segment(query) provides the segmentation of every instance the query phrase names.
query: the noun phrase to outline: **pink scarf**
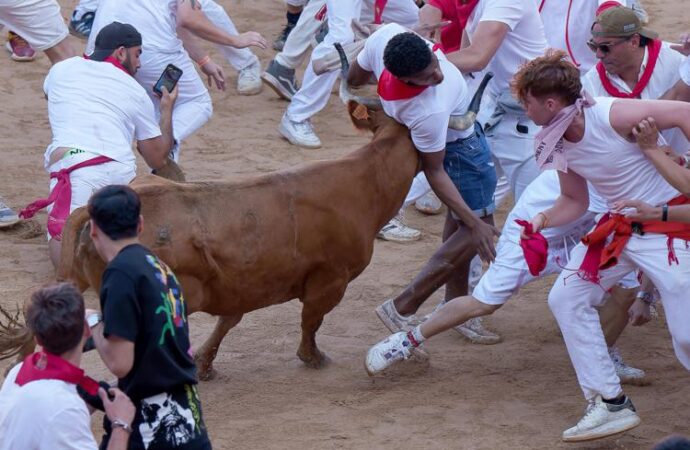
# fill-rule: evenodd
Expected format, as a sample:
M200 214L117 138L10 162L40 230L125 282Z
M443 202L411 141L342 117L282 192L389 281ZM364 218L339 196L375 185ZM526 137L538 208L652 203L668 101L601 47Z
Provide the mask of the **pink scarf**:
M581 114L584 108L593 106L596 102L587 92L583 90L582 95L574 104L564 108L556 114L549 123L542 128L535 136L535 157L538 165L542 170L553 169L559 170L563 172L567 172L567 162L564 152L564 140L563 136L568 128L576 117Z

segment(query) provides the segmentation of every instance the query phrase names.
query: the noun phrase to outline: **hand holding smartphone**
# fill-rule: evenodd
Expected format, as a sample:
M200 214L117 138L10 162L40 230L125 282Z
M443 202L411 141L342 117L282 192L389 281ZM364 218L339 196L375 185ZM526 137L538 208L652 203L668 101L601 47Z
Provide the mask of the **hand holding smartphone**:
M153 87L153 92L162 97L162 87L165 87L168 92L172 92L182 75L183 71L174 65L169 63L160 77Z

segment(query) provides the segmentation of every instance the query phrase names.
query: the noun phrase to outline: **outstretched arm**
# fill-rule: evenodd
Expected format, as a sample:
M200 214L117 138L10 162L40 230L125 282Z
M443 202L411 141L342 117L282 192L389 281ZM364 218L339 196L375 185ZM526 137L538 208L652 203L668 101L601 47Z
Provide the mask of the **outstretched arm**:
M459 70L464 73L477 72L486 68L506 36L510 29L508 25L502 22L494 21L484 21L479 23L470 43L465 32L463 36L463 46L469 41L469 45L459 50L446 55L448 60L458 67Z
M177 21L178 27L183 27L202 39L216 44L232 46L238 48L243 48L251 46L256 46L263 49L267 48L267 42L259 33L251 31L238 35L230 35L210 22L203 12L200 4L198 0L178 0Z
M624 138L633 142L634 138L632 131L640 122L650 117L653 117L659 130L664 130L677 127L681 129L687 138L690 139L690 103L676 101L658 100L616 99L612 105L609 118L611 126Z

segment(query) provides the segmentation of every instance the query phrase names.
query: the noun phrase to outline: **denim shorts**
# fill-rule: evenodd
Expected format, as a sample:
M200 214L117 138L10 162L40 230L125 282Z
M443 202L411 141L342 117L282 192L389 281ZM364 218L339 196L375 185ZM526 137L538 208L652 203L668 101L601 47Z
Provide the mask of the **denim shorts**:
M469 137L446 143L446 152L444 162L444 168L469 207L477 216L481 217L492 214L496 208L494 200L497 178L489 147L480 124L475 123L475 133Z

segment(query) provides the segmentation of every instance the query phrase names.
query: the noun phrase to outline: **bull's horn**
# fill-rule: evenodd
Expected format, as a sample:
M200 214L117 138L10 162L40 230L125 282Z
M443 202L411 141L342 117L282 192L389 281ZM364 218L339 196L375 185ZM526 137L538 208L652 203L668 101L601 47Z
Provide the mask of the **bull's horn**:
M339 95L343 103L347 105L349 101L353 101L357 103L373 109L382 109L381 101L378 98L374 99L355 95L351 92L347 83L347 79L349 70L349 63L345 51L340 43L335 43L334 45L340 57L341 69L341 80L340 84Z
M465 114L457 116L451 116L449 122L449 128L457 130L465 130L471 128L474 124L478 112L480 108L482 96L488 83L494 75L492 72L487 72L482 80L475 93Z

